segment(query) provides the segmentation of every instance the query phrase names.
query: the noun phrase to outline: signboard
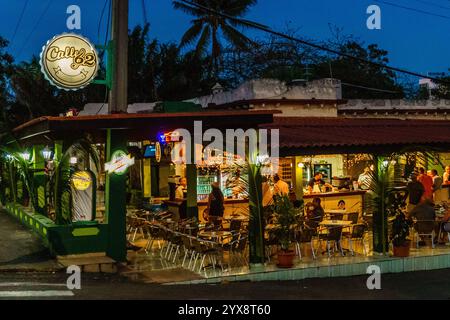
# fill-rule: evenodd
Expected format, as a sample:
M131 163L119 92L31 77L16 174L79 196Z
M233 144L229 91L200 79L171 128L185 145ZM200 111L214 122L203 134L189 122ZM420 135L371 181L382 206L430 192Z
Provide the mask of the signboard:
M161 160L161 146L159 142L156 142L155 147L156 151L155 152L155 159L157 163L158 161L158 164Z
M76 190L83 191L87 189L91 186L92 182L92 180L91 176L89 172L83 171L79 171L75 173L74 173L72 177L72 183Z
M93 173L89 171L77 171L72 174L71 179L72 222L85 221L91 221L95 219L95 199L94 192L96 192L93 181L95 177Z
M79 35L66 33L66 34L57 35L53 39L49 40L42 50L40 57L41 70L52 85L65 90L78 90L88 85L96 76L99 66L98 55L94 47L89 40Z
M110 162L105 163L105 170L109 173L114 173L118 175L124 174L129 166L133 165L135 163L134 158L133 158L128 154L121 150L119 150L114 152L111 158Z

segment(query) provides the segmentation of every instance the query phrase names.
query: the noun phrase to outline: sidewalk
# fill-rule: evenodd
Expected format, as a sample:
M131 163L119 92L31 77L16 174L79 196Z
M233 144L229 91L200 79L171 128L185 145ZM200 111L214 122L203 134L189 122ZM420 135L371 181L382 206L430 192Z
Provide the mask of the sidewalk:
M39 237L1 209L0 210L0 272L51 272L61 270L62 266L55 261L50 255L48 249L44 247L42 241Z

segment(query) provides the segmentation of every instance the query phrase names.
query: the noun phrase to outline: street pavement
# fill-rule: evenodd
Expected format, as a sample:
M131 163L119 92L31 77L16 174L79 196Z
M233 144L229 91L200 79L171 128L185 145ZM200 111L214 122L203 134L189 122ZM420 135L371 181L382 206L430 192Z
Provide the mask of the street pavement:
M60 268L59 264L51 257L48 249L43 245L42 241L39 237L1 209L0 210L0 271L49 271L56 270Z
M68 290L66 283L69 275L63 272L51 273L42 272L38 273L0 273L0 299L65 299L126 300L130 299L161 300L293 300L316 299L440 299L448 300L450 296L450 269L420 272L382 275L381 282L381 290L368 290L366 286L367 277L363 276L343 278L333 278L311 279L299 281L225 283L212 285L167 285L136 283L118 275L96 274L81 274L81 289Z
M11 217L0 210L0 299L70 299L125 300L129 299L166 300L281 300L314 299L443 299L448 300L450 296L450 269L419 272L381 275L381 290L368 290L366 284L367 276L336 278L310 279L297 281L263 282L235 282L205 285L164 285L134 282L125 277L112 274L81 274L81 289L69 289L66 284L69 276L51 257L39 238Z

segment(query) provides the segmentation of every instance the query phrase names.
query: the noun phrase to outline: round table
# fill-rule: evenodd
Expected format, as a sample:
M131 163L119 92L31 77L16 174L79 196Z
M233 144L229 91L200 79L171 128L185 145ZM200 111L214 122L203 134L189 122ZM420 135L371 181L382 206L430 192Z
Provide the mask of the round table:
M233 234L232 233L228 231L200 231L198 234L199 237L216 240L216 241L220 243L222 242L224 238L229 237Z

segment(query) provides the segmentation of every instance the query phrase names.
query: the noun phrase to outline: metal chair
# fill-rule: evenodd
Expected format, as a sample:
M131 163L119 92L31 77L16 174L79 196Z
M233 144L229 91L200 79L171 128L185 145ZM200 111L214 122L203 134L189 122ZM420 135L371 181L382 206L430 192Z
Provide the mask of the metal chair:
M325 233L318 232L319 244L319 248L321 248L321 244L323 240L326 241L326 242L328 257L331 257L331 251L330 244L332 243L334 244L334 248L338 248L340 251L342 256L344 256L344 253L341 244L341 239L343 226L339 226L337 227L326 227L324 228L328 231Z
M434 239L435 231L434 233L435 225L435 221L433 220L419 220L414 223L414 227L416 240L416 247L419 248L419 241L420 237L427 236L431 237L431 240L432 248L434 248Z
M309 228L308 226L304 225L299 229L295 231L295 244L296 254L300 257L298 258L302 259L301 248L301 244L304 243L309 243L311 248L311 251L313 259L316 259L316 257L313 243L314 239L317 235L317 233L316 229Z
M347 217L346 219L347 221L351 221L353 225L358 223L359 216L359 212L349 212L351 213L347 213Z
M438 238L439 242L441 238L441 235L443 231L447 233L448 242L450 243L450 222L443 222L440 228L439 229L439 233Z
M363 249L364 255L367 255L367 253L365 245L365 235L367 231L367 225L365 224L353 224L352 227L351 232L347 233L345 237L348 239L349 243L349 249L352 255L354 256L353 243L353 241L361 241L361 242Z

